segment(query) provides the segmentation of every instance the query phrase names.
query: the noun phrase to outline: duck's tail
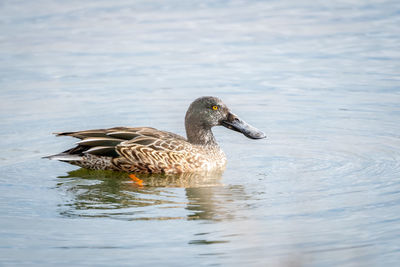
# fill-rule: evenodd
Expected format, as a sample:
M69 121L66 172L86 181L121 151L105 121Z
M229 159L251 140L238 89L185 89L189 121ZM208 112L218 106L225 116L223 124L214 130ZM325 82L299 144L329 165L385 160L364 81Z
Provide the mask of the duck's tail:
M52 160L57 160L66 162L75 161L81 161L83 159L82 156L75 154L70 154L63 152L58 154L42 157Z

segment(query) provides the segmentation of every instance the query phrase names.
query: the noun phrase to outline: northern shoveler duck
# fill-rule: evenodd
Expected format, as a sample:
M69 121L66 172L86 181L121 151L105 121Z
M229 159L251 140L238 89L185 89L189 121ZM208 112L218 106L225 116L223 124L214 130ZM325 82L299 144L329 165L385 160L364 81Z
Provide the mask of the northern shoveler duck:
M200 97L190 104L185 117L185 124L187 139L176 134L147 127L138 127L134 128L120 127L72 132L65 132L57 133L57 136L70 136L80 139L75 147L47 158L70 163L87 169L108 170L141 173L179 173L208 171L224 167L226 163L225 155L218 145L211 130L212 127L222 125L232 130L240 132L252 139L261 139L266 137L264 133L238 118L218 97Z

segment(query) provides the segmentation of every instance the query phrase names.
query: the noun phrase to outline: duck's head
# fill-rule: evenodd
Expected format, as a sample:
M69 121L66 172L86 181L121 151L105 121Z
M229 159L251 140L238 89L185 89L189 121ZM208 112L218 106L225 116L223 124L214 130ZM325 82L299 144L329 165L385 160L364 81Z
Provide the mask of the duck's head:
M199 131L202 129L208 130L215 126L223 126L229 129L243 133L247 137L253 139L261 139L267 137L263 132L248 124L230 111L230 109L218 98L209 96L197 98L189 107L185 119L185 125L189 140L191 132L192 130ZM192 135L196 135L195 131Z

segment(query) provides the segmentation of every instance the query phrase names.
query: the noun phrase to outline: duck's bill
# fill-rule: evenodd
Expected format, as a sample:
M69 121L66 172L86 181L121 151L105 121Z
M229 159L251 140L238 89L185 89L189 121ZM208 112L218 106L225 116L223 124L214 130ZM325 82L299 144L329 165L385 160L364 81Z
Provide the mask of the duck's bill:
M252 126L248 124L244 121L240 119L235 115L231 113L227 120L222 120L221 125L229 129L239 132L243 133L246 137L253 139L261 139L266 138L266 136L263 132Z

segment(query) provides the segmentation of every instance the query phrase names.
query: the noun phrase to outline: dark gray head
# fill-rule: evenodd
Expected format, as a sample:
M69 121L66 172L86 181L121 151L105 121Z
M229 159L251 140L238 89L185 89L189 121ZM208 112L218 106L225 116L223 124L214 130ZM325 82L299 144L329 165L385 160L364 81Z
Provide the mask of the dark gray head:
M185 125L188 139L190 143L202 144L215 143L215 140L212 134L211 129L212 127L222 125L232 130L240 132L249 138L254 139L261 139L266 137L264 133L248 124L239 118L229 110L229 109L219 98L208 96L204 97L201 97L192 102L187 111L185 119Z

